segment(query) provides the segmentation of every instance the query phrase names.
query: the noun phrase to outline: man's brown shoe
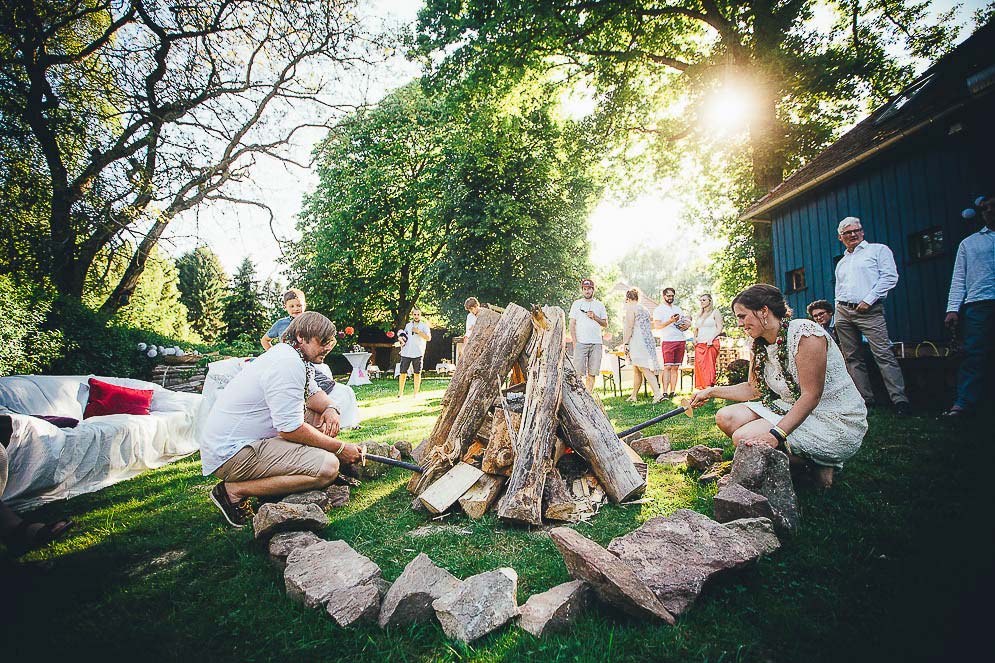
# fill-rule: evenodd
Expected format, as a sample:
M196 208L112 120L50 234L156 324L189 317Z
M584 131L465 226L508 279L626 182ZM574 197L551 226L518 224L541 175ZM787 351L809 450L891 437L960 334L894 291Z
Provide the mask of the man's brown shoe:
M224 481L220 481L212 490L210 494L211 501L215 504L222 513L227 522L234 527L240 528L254 516L252 508L247 499L237 504L232 503L228 496Z

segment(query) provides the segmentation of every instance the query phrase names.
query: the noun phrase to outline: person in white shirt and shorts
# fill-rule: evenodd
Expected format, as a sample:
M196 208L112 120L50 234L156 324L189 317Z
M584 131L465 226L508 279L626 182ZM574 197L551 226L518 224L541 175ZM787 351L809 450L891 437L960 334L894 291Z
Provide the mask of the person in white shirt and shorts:
M574 368L584 376L585 386L589 391L593 391L595 380L600 371L603 352L602 330L608 325L608 313L603 303L594 298L595 286L593 280L586 278L581 281L582 298L573 302L569 313L570 325L570 333L575 345L574 354Z
M664 397L673 397L677 391L681 365L683 361L687 342L685 332L690 326L690 321L679 307L674 304L676 293L674 288L668 287L662 290L663 301L653 312L653 329L661 331L661 351L663 367L660 376L660 382Z

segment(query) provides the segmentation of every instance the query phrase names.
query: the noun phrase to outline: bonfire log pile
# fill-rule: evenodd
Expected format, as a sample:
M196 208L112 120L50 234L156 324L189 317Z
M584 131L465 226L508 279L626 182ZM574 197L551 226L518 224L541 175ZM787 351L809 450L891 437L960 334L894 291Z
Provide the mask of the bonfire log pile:
M173 391L196 393L201 393L207 376L208 368L188 365L175 365L161 364L154 367L151 381Z
M502 309L482 309L442 402L442 410L424 447L423 474L413 476L407 487L417 496L415 506L439 514L457 504L473 519L493 510L506 521L537 525L549 520L572 522L591 518L605 501L622 502L638 497L646 488L645 465L640 472L633 453L620 441L599 402L586 390L565 350L565 315L559 307L534 307L531 312L513 303ZM502 384L515 365L522 369L526 382L502 389Z

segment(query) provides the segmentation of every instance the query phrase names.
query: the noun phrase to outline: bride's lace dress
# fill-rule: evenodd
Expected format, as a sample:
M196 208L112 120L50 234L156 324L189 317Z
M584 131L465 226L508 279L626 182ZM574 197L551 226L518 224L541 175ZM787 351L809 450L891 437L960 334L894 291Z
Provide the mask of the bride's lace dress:
M839 467L857 451L867 430L867 413L865 404L846 369L844 358L834 341L821 326L811 320L791 320L788 330L788 368L797 385L798 374L795 362L800 340L803 336L820 336L826 339L828 346L825 384L822 396L817 406L795 431L788 436L789 452L822 465ZM787 412L795 402L783 375L783 368L778 361L775 343L767 346L768 358L762 378L780 398L774 403ZM783 417L759 402L747 402L747 406L758 415L775 424Z

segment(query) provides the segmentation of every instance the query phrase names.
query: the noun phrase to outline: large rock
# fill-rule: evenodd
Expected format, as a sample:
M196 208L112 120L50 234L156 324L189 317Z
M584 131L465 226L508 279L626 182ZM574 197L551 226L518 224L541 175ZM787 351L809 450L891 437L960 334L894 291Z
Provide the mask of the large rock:
M328 509L336 508L347 504L350 500L350 493L351 489L349 485L337 485L333 484L325 488L324 491L329 499Z
M393 444L394 448L400 453L402 458L404 457L411 458L412 456L413 448L410 442L401 440L403 441L398 441Z
M282 532L275 535L270 539L268 549L272 563L282 571L286 566L286 559L292 551L298 548L304 548L323 540L311 531L295 531L293 532Z
M564 631L573 625L580 613L590 604L593 593L589 584L579 580L574 580L554 587L545 592L531 596L520 610L519 626L537 637L541 637L548 633Z
M312 608L324 608L333 594L340 590L348 590L369 585L380 591L381 570L374 562L354 550L343 540L321 542L294 550L287 557L284 578L288 597ZM341 605L341 598L336 604Z
M626 563L670 613L679 614L688 608L701 591L706 581L718 572L741 567L759 557L756 548L741 536L700 513L681 508L669 517L656 517L647 521L636 530L611 542L607 549Z
M341 472L357 479L369 479L383 476L391 467L387 465L373 461L368 461L363 465L358 463L341 465ZM401 454L399 450L391 445L370 440L362 443L366 448L367 453L392 458L396 460L401 460Z
M702 445L697 445L687 450L687 458L686 460L688 468L699 471L706 471L713 465L721 461L724 449L718 448L712 448Z
M664 453L656 457L655 461L660 464L668 465L673 467L686 466L687 462L687 450L675 450Z
M323 490L311 490L303 492L288 495L281 500L282 503L291 504L301 504L299 505L313 504L324 511L328 510L331 500L329 494Z
M738 484L767 498L773 511L775 527L782 531L793 531L797 526L800 515L796 497L791 478L788 459L785 454L765 444L745 445L740 443L736 450L730 475L730 484Z
M628 444L636 453L645 456L655 456L671 451L671 444L668 436L664 434L640 439L634 441Z
M445 595L461 587L462 582L446 570L434 564L426 554L420 552L405 568L385 596L379 612L379 625L383 628L404 626L431 620L435 613L431 603Z
M761 556L775 552L780 546L780 542L775 532L772 521L768 518L760 517L756 518L743 518L724 523L725 527L741 535L751 543Z
M253 518L253 526L256 540L264 540L279 532L285 531L320 530L328 526L329 521L322 509L312 504L292 504L284 502L262 504Z
M339 626L348 627L364 623L375 622L380 609L381 589L379 583L372 582L365 585L336 589L330 592L325 604L325 610L335 621Z
M719 491L713 499L713 512L716 521L723 523L743 518L774 518L773 510L767 498L746 488L739 484L732 484Z
M516 604L517 585L517 574L513 568L504 567L469 577L458 587L433 601L432 605L446 636L467 643L471 642L502 626L520 613Z
M420 464L422 463L430 448L430 442L429 438L425 438L417 445L412 449L411 456L415 463Z
M660 619L672 625L676 622L673 617L643 581L639 579L630 567L596 543L569 528L558 527L551 530L551 536L561 555L572 578L588 582L602 601L636 617L642 618L651 617Z

